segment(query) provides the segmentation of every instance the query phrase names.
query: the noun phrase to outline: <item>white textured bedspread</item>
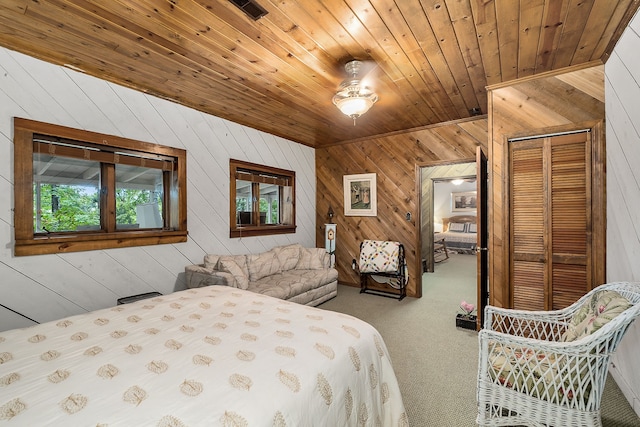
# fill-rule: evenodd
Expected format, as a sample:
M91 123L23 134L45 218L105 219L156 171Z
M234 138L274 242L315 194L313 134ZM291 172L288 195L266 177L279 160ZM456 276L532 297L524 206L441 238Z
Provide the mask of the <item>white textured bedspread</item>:
M372 326L351 316L288 302L229 287L208 286L75 316L25 329L0 332L0 424L28 426L291 426L408 426L407 418L387 349L380 335Z

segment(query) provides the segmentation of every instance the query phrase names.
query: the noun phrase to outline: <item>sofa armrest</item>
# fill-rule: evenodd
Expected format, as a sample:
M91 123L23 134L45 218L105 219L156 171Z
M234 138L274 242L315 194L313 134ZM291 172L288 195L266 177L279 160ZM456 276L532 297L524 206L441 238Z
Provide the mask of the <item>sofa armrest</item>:
M194 288L213 285L221 285L233 287L239 287L233 275L229 273L216 270L212 268L208 268L203 265L190 265L185 267L186 282L187 288Z

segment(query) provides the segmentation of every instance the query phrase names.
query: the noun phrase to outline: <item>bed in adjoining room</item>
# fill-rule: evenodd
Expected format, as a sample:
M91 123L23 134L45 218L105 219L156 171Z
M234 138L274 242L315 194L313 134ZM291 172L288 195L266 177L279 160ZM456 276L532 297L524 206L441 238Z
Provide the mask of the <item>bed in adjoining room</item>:
M268 426L408 426L408 420L388 351L381 336L371 325L351 316L285 301L225 286L207 286L74 316L28 328L0 332L0 419L11 425L39 425Z
M434 242L444 240L447 250L470 254L475 253L477 242L477 220L476 216L470 215L460 215L447 218L442 218L444 232L438 232L434 233Z

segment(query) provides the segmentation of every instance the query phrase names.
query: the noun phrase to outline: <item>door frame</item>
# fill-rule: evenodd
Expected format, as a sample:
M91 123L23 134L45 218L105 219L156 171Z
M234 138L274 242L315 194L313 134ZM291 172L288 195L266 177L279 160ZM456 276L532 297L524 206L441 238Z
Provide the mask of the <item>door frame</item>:
M486 153L483 152L482 147L477 147L476 157L477 169L477 210L476 214L477 230L477 271L477 330L481 329L484 322L484 308L489 302L489 255L488 251L489 235L489 229L488 210L489 204L488 159Z
M488 165L487 159L481 147L477 147L475 158L456 159L455 161L445 161L431 162L427 164L416 164L416 180L418 207L417 227L418 231L416 240L417 260L416 277L422 277L423 272L422 261L423 258L422 253L423 236L422 229L422 202L423 168L471 163L476 164L476 179L479 187L481 178L483 179L483 187L485 191L482 194L478 193L479 197L478 202L478 210L477 215L481 209L485 212L484 219L484 227L478 229L478 244L485 243L482 247L487 248L489 235L487 210L488 204L488 191L485 190L490 186L488 180L489 176L487 171ZM477 302L478 310L478 326L483 317L482 312L485 300L481 305L480 295L488 295L488 274L489 268L487 251L477 251L477 266L476 271L478 275L484 272L486 279L482 280L479 276L477 281L477 290L479 297ZM478 164L480 153L484 155L485 166L484 167L484 177L480 176ZM417 295L422 295L422 280L416 280ZM433 216L433 201L429 210L431 218L428 219L432 222ZM485 284L485 288L480 286L481 282ZM479 234L484 234L482 241ZM429 247L433 248L433 241L432 243ZM432 186L434 179L431 179ZM430 239L433 240L433 234Z

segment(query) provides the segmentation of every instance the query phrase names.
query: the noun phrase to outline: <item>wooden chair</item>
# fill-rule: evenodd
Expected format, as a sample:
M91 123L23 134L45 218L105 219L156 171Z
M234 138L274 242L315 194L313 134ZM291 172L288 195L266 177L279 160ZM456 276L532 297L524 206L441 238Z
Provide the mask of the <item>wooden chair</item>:
M358 267L358 271L360 275L361 293L367 293L396 298L401 301L406 295L406 285L407 279L405 258L403 245L399 242L389 241L365 240L360 244L360 251ZM382 286L388 285L395 290L382 290L379 286L374 288L369 287L369 278L379 283L382 281Z
M629 326L640 313L640 283L619 282L599 286L565 309L545 312L502 309L490 306L485 307L485 324L479 335L479 361L477 391L478 410L477 423L484 426L601 426L600 406L611 355L615 350Z

